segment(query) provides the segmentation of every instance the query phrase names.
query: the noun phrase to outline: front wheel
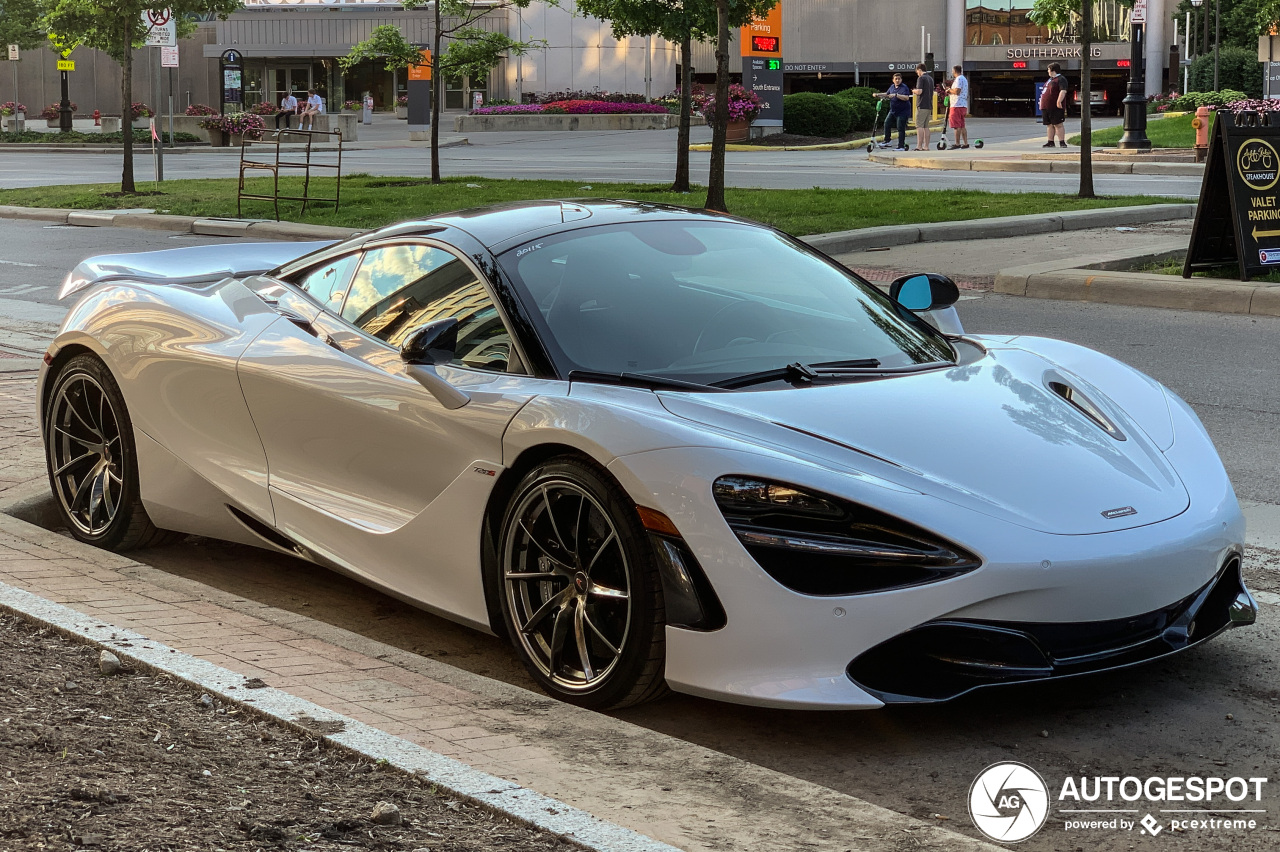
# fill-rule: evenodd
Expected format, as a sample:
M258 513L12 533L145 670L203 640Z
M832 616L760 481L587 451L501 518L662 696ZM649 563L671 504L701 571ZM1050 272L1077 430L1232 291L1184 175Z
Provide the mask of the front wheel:
M106 366L93 355L80 355L67 362L55 377L46 412L43 432L50 485L66 527L75 538L102 548L123 551L164 542L170 534L156 528L145 511L139 493L138 464L131 423L121 391Z
M548 694L596 710L624 707L664 695L664 607L655 557L632 501L618 485L588 463L568 458L545 462L525 476L508 505L502 525L500 548L502 611L507 630L529 672Z

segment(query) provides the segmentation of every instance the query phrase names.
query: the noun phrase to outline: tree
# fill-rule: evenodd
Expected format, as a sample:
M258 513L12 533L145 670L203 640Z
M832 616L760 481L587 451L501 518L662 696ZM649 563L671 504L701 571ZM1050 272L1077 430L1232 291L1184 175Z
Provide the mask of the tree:
M690 188L689 151L692 104L692 41L709 41L715 30L714 7L709 4L683 0L578 0L576 7L578 12L610 22L613 35L617 38L658 36L668 41L680 44L682 66L676 169L672 191L688 192Z
M532 0L501 0L483 5L473 5L471 0L404 0L402 7L408 11L428 5L433 6L434 20L430 62L424 62L418 48L408 43L399 29L392 25L377 26L367 40L354 46L351 52L339 61L344 70L367 59L382 59L388 71L426 64L432 71L432 95L430 140L431 158L431 183L441 183L438 131L444 78L448 76L487 76L499 61L509 55L522 55L545 43L539 40L524 42L514 40L501 33L487 31L475 26L485 15L515 7L527 8ZM441 48L446 37L451 41L447 48ZM556 0L543 0L551 5L557 5Z
M1093 0L1035 0L1033 8L1027 17L1035 24L1050 27L1067 27L1076 17L1080 18L1081 54L1081 81L1080 85L1081 119L1080 170L1078 195L1082 198L1095 198L1092 164L1091 113L1092 108L1091 87L1091 47L1093 39Z
M121 122L124 142L124 156L121 185L121 193L135 193L131 123L132 111L132 69L133 49L143 46L149 27L143 23L143 14L154 6L171 9L177 21L177 32L179 37L191 34L197 27L191 16L215 14L221 19L242 6L240 0L105 0L50 0L42 24L52 37L56 36L65 44L78 44L99 49L120 64L122 72L121 96L122 104Z
M0 0L0 45L16 44L23 49L32 49L41 45L45 39L44 32L40 24L42 10L36 0Z

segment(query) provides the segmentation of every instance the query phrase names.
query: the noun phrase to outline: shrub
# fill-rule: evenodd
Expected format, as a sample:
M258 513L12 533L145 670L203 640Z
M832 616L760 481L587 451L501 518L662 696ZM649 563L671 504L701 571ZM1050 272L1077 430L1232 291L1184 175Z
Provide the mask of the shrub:
M728 88L728 121L753 121L759 114L761 110L761 104L759 96L737 84L731 84ZM709 124L715 122L716 103L714 93L704 99L700 111Z
M342 105L342 110L352 112L360 112L362 109L362 102L358 100L345 100Z
M60 104L56 102L46 107L40 114L39 118L46 120L58 120L60 117ZM77 105L71 101L70 108L73 113L78 109Z
M10 116L18 112L26 113L27 109L26 105L12 101L8 101L0 104L0 115L5 116Z
M186 116L209 116L218 114L218 110L210 106L203 104L191 104L185 111Z
M611 103L645 104L647 100L644 95L633 93L613 93L596 90L594 91L565 91L536 93L535 98L535 103L544 104L555 103L563 101L599 101Z
M853 109L845 99L817 93L808 92L784 96L783 102L784 132L797 135L833 138L843 136L848 133L854 118Z
M1263 93L1263 71L1255 50L1232 46L1222 46L1219 51L1219 91L1236 90L1244 93L1246 98L1261 98ZM1189 88L1198 91L1211 91L1213 87L1213 52L1209 51L1193 61L1189 73Z
M138 102L131 103L131 121L135 121L141 118L149 118L155 115L154 111L150 107L144 103Z
M1207 91L1209 92L1192 91L1173 99L1169 108L1175 111L1193 111L1200 106L1206 106L1213 108L1226 105L1233 102L1248 99L1244 92L1233 90L1226 89L1217 92Z
M870 130L875 122L876 108L876 100L874 96L878 91L870 87L854 87L837 92L834 96L849 105L852 111L852 119L850 129L854 131Z
M396 107L407 108L409 101L408 95L401 95L396 97Z

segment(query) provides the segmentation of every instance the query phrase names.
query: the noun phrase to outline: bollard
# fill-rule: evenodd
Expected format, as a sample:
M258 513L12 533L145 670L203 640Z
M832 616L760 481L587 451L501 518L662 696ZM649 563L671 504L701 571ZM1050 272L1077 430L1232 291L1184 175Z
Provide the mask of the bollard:
M1207 156L1209 119L1210 111L1207 106L1201 106L1197 108L1195 117L1192 121L1192 127L1196 130L1195 153L1195 162L1204 162Z

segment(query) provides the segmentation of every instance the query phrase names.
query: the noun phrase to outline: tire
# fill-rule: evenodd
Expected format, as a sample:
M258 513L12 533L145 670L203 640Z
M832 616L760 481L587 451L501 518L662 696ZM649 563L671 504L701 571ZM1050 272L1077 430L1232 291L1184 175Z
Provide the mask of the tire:
M546 692L567 702L596 710L614 709L649 701L665 695L665 612L655 555L632 500L603 471L584 461L566 457L546 461L528 473L515 490L504 514L499 542L498 577L503 623L527 670Z
M58 510L69 532L79 540L108 550L124 551L172 541L175 535L154 527L140 499L137 455L130 419L121 391L105 365L94 355L76 355L62 367L54 379L43 426L47 471Z

